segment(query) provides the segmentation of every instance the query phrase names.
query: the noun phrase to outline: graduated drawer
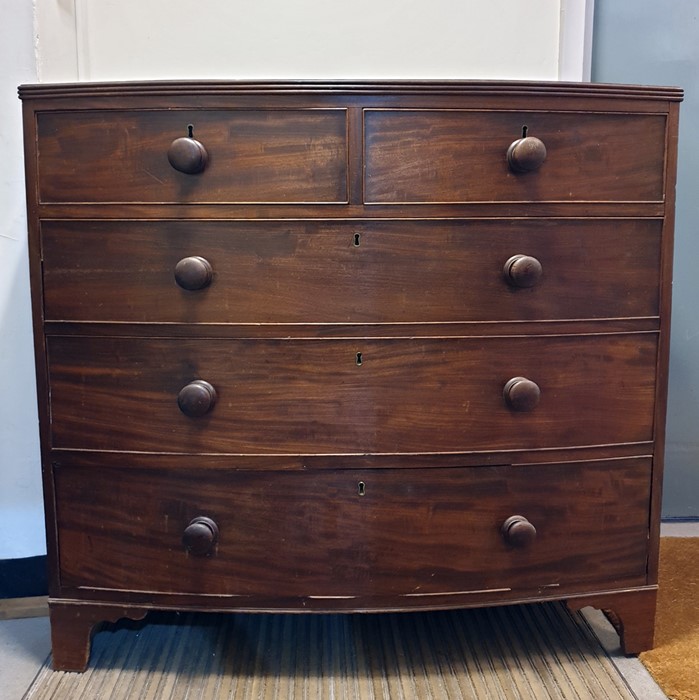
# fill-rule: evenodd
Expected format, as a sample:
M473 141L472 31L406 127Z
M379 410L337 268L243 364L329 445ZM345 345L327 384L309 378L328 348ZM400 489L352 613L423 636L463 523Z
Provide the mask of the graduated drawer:
M40 202L157 202L170 203L205 202L326 203L347 201L347 143L346 110L341 109L253 110L161 110L141 111L121 110L42 112L37 114L38 146L38 191ZM193 136L204 145L208 154L208 162L202 173L188 174L176 170L169 161L168 152L173 141L187 136L189 124L193 127Z
M48 336L47 341L51 413L51 439L53 448L195 453L280 454L385 453L523 449L652 441L657 337L653 332L585 336L353 339L206 339ZM508 383L519 376L527 382Z
M364 113L365 202L378 204L415 203L586 201L659 201L664 199L664 160L666 116L661 114L501 111L367 109ZM545 143L546 159L538 170L516 173L508 166L507 153L510 145L522 137L525 126L527 135Z
M426 605L438 593L479 592L502 596L520 590L555 596L600 585L616 587L645 584L651 468L649 458L618 461L523 467L480 467L464 469L360 470L313 472L198 472L61 467L54 472L60 577L62 588L89 587L150 592L241 596L240 607L262 600L346 596L370 605L372 597L396 596L395 605ZM517 532L503 533L503 525L513 516L520 516Z
M659 315L660 220L508 220L502 221L285 222L129 221L45 221L41 223L45 320L205 323L341 323L431 322L644 317ZM522 285L505 272L507 261L518 254L536 258L541 266L541 277ZM186 263L195 265L184 281L179 271Z

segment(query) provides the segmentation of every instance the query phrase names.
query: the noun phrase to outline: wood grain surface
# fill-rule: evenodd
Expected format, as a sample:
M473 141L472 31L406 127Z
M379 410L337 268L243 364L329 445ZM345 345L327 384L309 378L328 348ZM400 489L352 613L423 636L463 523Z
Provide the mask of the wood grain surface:
M630 651L652 645L667 392L674 194L680 89L551 83L427 81L382 82L216 81L24 86L25 171L55 667L82 670L87 662L91 627L101 620L143 616L152 608L228 610L398 611L559 599L615 609Z
M538 467L453 469L304 472L155 473L150 471L61 467L56 473L61 581L64 587L92 586L131 590L252 597L251 601L236 601L244 607L256 597L303 598L317 596L408 596L488 589L582 589L614 579L618 585L634 585L644 581L650 470L649 460L627 461ZM184 528L197 516L206 516L218 523L220 538L214 554L205 558L188 554L181 541ZM537 537L529 547L508 546L500 532L501 524L512 514L522 514L536 526Z
M663 173L666 120L665 115L627 115L541 112L486 112L451 110L367 110L365 114L365 201L373 203L495 201L615 201L662 200L664 195ZM514 173L509 169L505 156L510 143L522 137L525 126L528 134L543 140L548 155L544 164L536 172Z
M552 337L543 342L538 337L452 339L240 340L49 337L48 344L52 408L52 443L54 448L66 448L198 453L205 452L296 454L388 452L395 453L542 448L647 441L652 439L657 335L653 333ZM199 378L214 386L219 398L210 412L196 419L182 415L176 401L181 388ZM502 396L506 382L521 375L541 386L539 406L529 412L510 411Z
M237 324L274 323L428 323L464 321L549 320L650 317L659 315L660 220L565 220L533 219L485 221L442 221L272 222L255 220L234 222L186 221L46 221L42 223L44 304L46 320ZM180 260L190 256L203 256L213 268L213 282L203 290L186 291L175 284L174 269ZM518 253L536 257L543 267L542 279L531 288L518 288L507 282L502 270L507 260Z
M38 116L39 198L44 202L347 202L347 166L346 111L340 110L296 110L276 111L242 110L225 112L204 110L76 112L45 113ZM177 172L168 161L167 152L173 140L187 135L190 123L195 137L206 146L209 162L204 172L194 175Z

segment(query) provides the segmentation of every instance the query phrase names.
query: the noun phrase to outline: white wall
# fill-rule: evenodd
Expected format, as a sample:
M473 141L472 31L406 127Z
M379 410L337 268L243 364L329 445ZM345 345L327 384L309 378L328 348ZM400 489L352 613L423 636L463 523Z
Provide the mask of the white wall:
M592 0L356 0L208 0L198 3L186 0L37 0L39 45L39 74L42 81L155 79L166 78L404 78L581 79L589 62L589 52Z
M45 553L41 494L38 434L28 273L21 116L21 106L16 90L18 83L37 81L33 41L33 4L24 0L0 0L0 66L0 112L2 119L0 126L0 559L17 558Z
M38 77L41 81L110 80L203 78L426 78L578 80L588 74L592 0L385 0L173 0L34 0L36 13L34 29L32 23L32 4L27 0L0 0L0 46L3 122L0 131L0 357L0 559L32 556L45 553L31 335L21 145L20 103L15 96L18 83L35 81L34 40Z

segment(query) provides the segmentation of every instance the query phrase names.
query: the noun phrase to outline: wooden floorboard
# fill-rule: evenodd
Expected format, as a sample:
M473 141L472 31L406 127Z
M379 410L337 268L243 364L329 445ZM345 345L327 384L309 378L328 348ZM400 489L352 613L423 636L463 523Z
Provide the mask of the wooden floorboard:
M38 596L35 597L0 599L0 620L48 616L48 596Z

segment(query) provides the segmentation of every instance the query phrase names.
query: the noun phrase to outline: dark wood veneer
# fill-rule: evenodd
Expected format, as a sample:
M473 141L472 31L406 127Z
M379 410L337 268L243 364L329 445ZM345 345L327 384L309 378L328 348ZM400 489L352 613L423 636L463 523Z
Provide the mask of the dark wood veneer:
M266 111L240 110L227 112L179 110L141 112L124 110L104 112L48 112L37 115L37 129L39 164L39 197L41 202L317 202L347 202L346 110L302 110ZM207 148L208 164L197 175L177 171L168 160L168 151L174 139L187 136L190 124L196 137Z
M30 259L48 544L54 668L82 670L88 662L90 631L101 620L143 616L150 609L348 612L429 609L560 599L614 610L627 653L653 644L668 354L679 89L638 86L507 82L213 81L23 86Z
M659 314L659 265L662 221L654 220L577 220L535 219L476 221L463 220L274 222L262 221L43 221L41 231L44 264L45 315L47 320L200 323L385 323L579 319L653 316ZM179 262L189 256L202 256L212 268L211 282L193 293L176 286L175 271ZM529 288L518 288L507 280L502 267L516 253L536 256L543 268L541 279Z
M666 119L663 115L637 115L632 120L623 114L535 112L419 111L366 110L365 115L365 201L372 203L453 203L471 201L557 201L580 200L658 201L664 198L664 155ZM542 139L548 153L546 161L532 172L514 172L501 154L524 133Z
M83 587L246 597L248 608L258 599L279 597L303 599L318 596L408 596L508 588L513 590L552 587L580 591L613 579L633 586L644 582L647 548L645 511L650 487L650 460L632 462L462 469L299 472L230 472L174 473L141 470L61 468L56 471L61 586L66 590ZM194 518L204 516L216 522L220 535L209 555L194 556L182 542L183 533ZM520 512L536 525L537 539L526 546L517 548L506 541L499 530L508 517Z
M69 448L205 453L344 453L452 452L461 450L524 449L647 441L652 439L657 337L654 333L576 336L500 338L292 340L251 340L52 337L47 340L52 404L52 447ZM178 393L196 379L212 384L218 397L212 409L195 418L184 416L177 406ZM511 410L502 396L507 381L522 375L541 386L539 406L528 412ZM357 352L362 352L362 366L357 366Z

